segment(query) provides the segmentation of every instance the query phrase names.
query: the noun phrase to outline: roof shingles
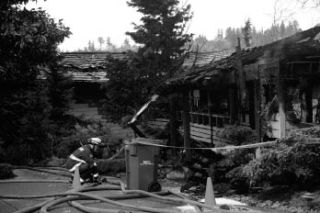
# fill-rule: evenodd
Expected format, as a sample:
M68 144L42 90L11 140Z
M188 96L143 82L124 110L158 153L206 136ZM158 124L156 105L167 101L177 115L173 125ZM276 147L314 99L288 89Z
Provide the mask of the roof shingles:
M197 66L193 67L188 72L182 73L166 81L164 85L160 89L163 93L172 92L176 88L180 86L198 84L205 80L216 77L220 73L229 73L229 71L237 70L237 61L241 60L243 64L248 64L256 62L260 57L268 55L274 57L280 57L280 54L282 54L286 57L294 57L298 55L305 55L320 54L320 26L317 26L308 30L300 32L294 35L277 41L266 45L243 50L239 52L235 52L229 56L223 58L201 66Z
M119 52L115 53L111 52L67 52L61 54L62 58L59 64L60 69L65 70L67 76L71 76L72 80L78 82L91 82L98 83L107 82L108 80L106 77L107 68L106 63L106 58L110 56L114 58L121 59L126 58L127 54L123 52Z

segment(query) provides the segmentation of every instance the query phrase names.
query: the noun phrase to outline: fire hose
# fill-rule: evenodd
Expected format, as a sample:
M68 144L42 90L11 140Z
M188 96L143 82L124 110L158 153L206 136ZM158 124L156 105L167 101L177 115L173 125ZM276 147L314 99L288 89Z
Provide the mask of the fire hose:
M14 212L15 213L31 213L39 210L40 213L47 213L55 206L67 202L73 207L85 212L100 212L107 213L124 212L141 211L159 213L171 213L182 212L176 208L157 208L134 205L116 201L125 199L145 197L152 197L164 201L179 204L190 204L199 207L209 209L213 212L222 213L234 213L237 211L232 211L220 209L218 206L209 206L199 202L188 199L169 191L165 192L152 193L140 190L126 190L123 182L119 180L115 181L111 180L107 182L115 185L102 186L102 185L91 187L93 186L82 187L62 193L55 193L49 194L24 196L18 195L0 195L0 199L22 199L45 198L50 198L50 199L30 207L27 207ZM115 206L114 208L106 209L85 206L77 202L77 200L96 200ZM100 196L86 193L84 192L101 191L104 190L120 190L124 193L121 195L114 195ZM19 182L23 183L30 182L36 182L30 180L12 181L1 181L0 183L15 183ZM66 181L60 180L40 180L40 182L50 182L57 183L59 182L66 183ZM159 196L162 195L166 195L168 194L174 195L178 198ZM44 170L37 168L43 172L47 172L44 168Z
M40 167L22 166L13 166L13 169L25 169L33 171L41 172L45 172L49 174L57 175L67 177L72 177L72 175L67 169L59 167Z

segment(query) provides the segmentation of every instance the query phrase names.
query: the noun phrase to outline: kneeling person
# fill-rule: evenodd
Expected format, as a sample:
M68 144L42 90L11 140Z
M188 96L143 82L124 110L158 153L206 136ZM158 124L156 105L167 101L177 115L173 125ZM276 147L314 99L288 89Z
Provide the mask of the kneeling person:
M99 145L101 144L101 139L99 138L90 138L88 141L89 143L80 147L71 154L67 160L66 165L65 163L67 170L68 168L70 172L74 172L76 169L76 167L79 167L80 179L81 183L88 180L92 182L96 182L98 181L99 175L97 169L97 165L95 161L94 160L94 156L97 154Z

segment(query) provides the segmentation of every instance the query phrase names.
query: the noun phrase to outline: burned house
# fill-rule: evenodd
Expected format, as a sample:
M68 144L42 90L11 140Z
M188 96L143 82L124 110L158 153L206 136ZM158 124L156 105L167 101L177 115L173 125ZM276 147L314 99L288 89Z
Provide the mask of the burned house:
M271 139L283 138L289 135L295 129L317 125L320 121L320 27L315 27L308 30L300 32L294 35L263 46L246 49L239 49L229 56L202 66L195 66L183 73L166 81L159 91L162 95L179 97L181 99L175 103L182 103L176 109L177 115L174 119L183 121L180 129L184 135L185 144L191 138L197 141L209 143L215 146L221 146L225 143L220 137L220 133L225 126L236 125L249 127L256 132L260 141Z
M122 59L126 57L125 53L96 52L95 52L67 52L61 54L62 58L59 64L59 70L63 72L65 75L70 77L72 81L73 93L73 101L71 105L70 113L76 116L81 116L88 119L92 119L103 120L103 116L101 110L103 97L105 92L102 86L104 84L108 81L106 75L108 68L106 64L106 58L111 57L119 59Z

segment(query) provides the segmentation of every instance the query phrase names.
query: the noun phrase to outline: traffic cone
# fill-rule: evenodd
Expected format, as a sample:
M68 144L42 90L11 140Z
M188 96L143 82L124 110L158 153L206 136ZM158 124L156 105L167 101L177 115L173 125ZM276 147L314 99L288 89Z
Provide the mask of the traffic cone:
M205 204L211 206L217 205L216 204L216 202L213 188L212 181L211 177L209 177L208 176L207 181L205 196Z
M80 175L79 170L79 166L76 166L74 173L72 185L73 189L79 189L81 186Z

